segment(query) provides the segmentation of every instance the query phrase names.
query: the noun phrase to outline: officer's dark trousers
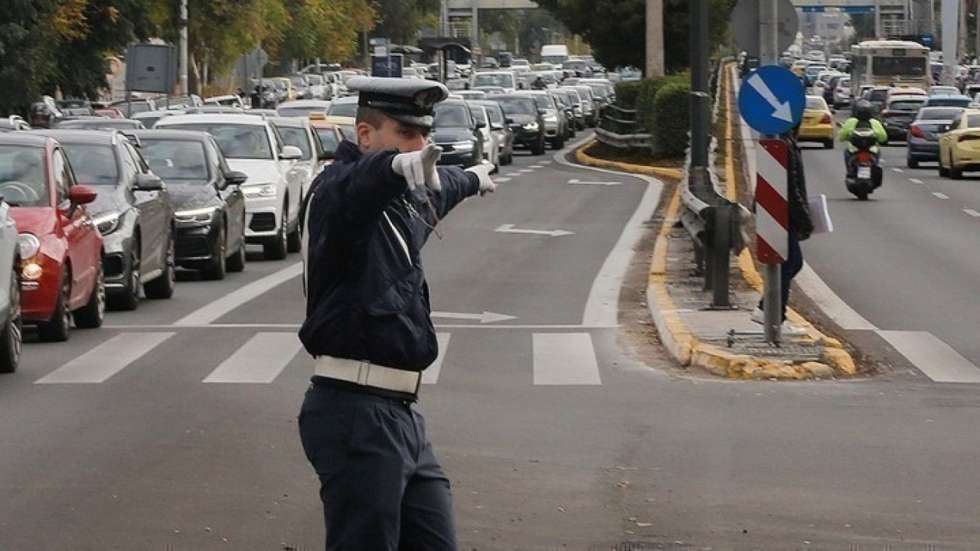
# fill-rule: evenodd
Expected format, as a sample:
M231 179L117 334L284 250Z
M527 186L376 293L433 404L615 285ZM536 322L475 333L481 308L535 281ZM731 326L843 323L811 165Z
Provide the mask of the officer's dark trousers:
M366 394L357 391L314 383L307 392L299 416L299 430L305 452L321 481L320 495L325 511L326 551L456 551L450 484L439 465L426 435L424 420L409 402Z

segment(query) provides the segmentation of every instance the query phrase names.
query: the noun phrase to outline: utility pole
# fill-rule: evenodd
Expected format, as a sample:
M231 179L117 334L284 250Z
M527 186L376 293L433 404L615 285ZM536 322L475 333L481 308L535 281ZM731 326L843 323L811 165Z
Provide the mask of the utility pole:
M958 24L958 28L957 61L966 57L966 48L968 36L968 26L967 21L969 12L966 0L960 0L959 5Z
M954 82L958 60L957 48L958 44L959 14L959 8L962 3L958 0L942 0L941 9L940 13L942 17L941 26L943 30L942 46L944 67L943 76L943 84L952 85Z
M764 332L767 343L774 344L780 343L781 338L781 303L782 299L781 286L781 264L764 264ZM777 4L776 0L759 0L760 40L760 66L768 65L777 63L780 52L778 52L778 29ZM876 6L876 25L877 23L877 4Z
M663 27L663 0L646 0L646 78L658 78L664 76L665 72Z
M179 95L188 95L189 92L188 81L188 11L187 0L180 0L179 19L178 23L179 27L179 84L177 88Z
M440 0L440 35L444 37L449 36L449 27L448 4L448 0Z
M472 38L471 48L475 52L480 51L479 21L479 17L478 13L479 9L479 0L471 0ZM476 60L471 58L471 63L476 68Z
M882 38L881 17L881 11L880 0L875 0L874 4L875 16L875 39L879 39Z

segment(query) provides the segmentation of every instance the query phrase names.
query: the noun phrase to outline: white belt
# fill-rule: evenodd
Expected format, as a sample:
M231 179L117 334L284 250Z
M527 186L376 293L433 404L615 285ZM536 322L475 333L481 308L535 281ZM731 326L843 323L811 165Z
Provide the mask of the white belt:
M316 358L315 367L315 374L323 377L345 381L364 386L411 394L416 394L420 383L421 373L385 367L367 362L324 356Z

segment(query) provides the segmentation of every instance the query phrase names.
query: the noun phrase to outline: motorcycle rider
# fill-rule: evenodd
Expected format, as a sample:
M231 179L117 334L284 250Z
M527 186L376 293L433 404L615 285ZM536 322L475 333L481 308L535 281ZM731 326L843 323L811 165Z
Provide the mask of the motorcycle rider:
M851 160L857 149L851 142L851 138L855 130L859 128L871 128L878 142L869 150L879 159L879 149L878 144L885 144L888 140L887 132L881 122L873 117L873 107L869 101L862 99L855 103L851 117L844 123L838 135L838 141L848 143L844 153L845 159L845 165L848 176L853 176L854 169L852 165Z

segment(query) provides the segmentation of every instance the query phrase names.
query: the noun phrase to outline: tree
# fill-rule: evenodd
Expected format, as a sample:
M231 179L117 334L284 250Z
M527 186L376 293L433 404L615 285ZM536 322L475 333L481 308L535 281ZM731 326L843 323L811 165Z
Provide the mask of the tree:
M366 0L302 0L287 3L291 21L290 30L283 38L279 53L285 58L294 59L322 57L331 60L342 60L350 58L356 52L359 33L372 28L374 24L375 12Z
M414 42L417 34L427 16L439 12L439 0L375 0L376 11L379 17L377 27L372 31L372 36L389 38L394 44L404 44Z
M30 103L37 98L53 67L51 60L51 42L54 34L49 23L56 7L53 1L43 0L9 0L6 4L6 9L0 12L0 81L6 83L4 94L0 95L0 111L5 115L15 113L25 113Z
M608 67L628 66L645 67L645 48L641 45L645 34L645 0L537 0L538 4L547 9L565 24L571 32L582 35L592 46L596 59ZM668 72L675 72L688 66L689 48L688 0L664 0L664 34L665 64ZM710 0L711 47L715 48L725 41L735 0Z

